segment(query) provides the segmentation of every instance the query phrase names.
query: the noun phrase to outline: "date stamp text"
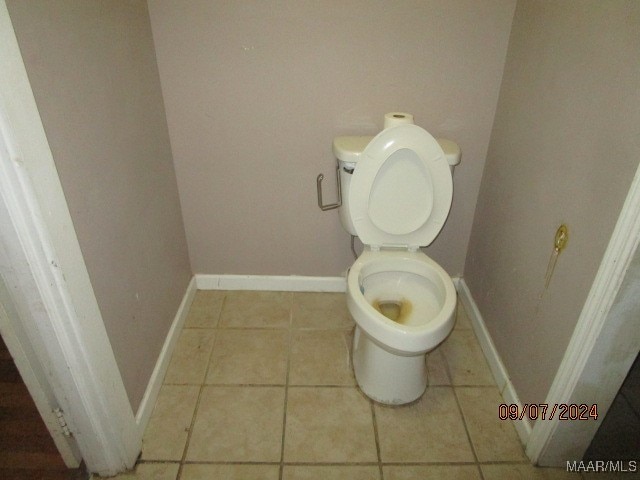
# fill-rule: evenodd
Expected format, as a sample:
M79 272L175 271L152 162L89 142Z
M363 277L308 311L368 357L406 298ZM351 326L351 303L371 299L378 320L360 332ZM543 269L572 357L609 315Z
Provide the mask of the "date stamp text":
M596 420L598 417L598 411L597 404L587 405L589 404L525 404L521 406L517 404L505 404L503 403L499 405L498 412L499 419L504 420L522 420L526 417L531 420L552 420L556 418L559 420Z

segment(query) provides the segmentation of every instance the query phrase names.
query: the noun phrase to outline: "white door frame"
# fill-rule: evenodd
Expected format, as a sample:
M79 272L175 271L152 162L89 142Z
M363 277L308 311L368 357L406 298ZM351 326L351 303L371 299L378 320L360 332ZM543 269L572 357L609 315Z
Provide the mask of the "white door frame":
M31 343L24 329L2 278L0 276L0 333L8 349L30 395L65 464L69 468L77 468L80 464L81 454L73 436L69 437L65 433L55 411L60 408L52 388L47 378L46 371L38 360L36 354L31 347ZM0 263L6 264L3 257Z
M640 267L638 246L640 239L640 165L636 173L588 296L560 366L545 401L548 405L582 403L597 404L598 420L579 421L537 420L527 443L527 456L536 464L550 466L565 466L567 461L581 460L625 378L640 348Z
M0 248L2 255L0 270L5 285L40 365L46 366L47 377L89 471L108 476L132 467L141 449L141 436L118 369L84 262L63 192L18 46L5 1L0 0L0 134Z

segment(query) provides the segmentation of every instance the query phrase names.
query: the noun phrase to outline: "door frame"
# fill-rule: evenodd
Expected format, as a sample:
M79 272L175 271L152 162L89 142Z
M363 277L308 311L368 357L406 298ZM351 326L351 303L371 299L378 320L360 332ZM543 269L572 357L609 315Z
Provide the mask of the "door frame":
M74 437L66 435L55 413L56 409L61 409L50 384L47 379L46 372L32 348L30 342L8 293L2 277L0 277L0 334L10 353L24 383L47 429L65 464L69 468L75 468L79 467L82 457Z
M639 164L617 222L568 346L545 401L547 405L568 404L583 404L596 405L598 418L585 421L560 421L557 417L552 420L537 420L526 445L527 455L533 463L546 466L566 466L568 461L580 461L593 439L638 353L640 342L640 254L640 168Z
M6 5L5 0L0 0L0 104L0 229L0 272L25 332L36 361L45 367L47 379L89 471L106 476L113 475L133 466L141 449L141 437L103 322L36 104Z

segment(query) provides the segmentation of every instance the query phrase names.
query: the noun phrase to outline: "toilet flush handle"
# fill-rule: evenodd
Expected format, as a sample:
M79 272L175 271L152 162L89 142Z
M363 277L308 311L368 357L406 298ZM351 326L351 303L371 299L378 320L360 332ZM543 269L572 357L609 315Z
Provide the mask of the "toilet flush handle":
M324 205L322 197L322 182L324 179L324 175L320 173L317 177L317 187L318 207L323 211L339 208L342 204L341 191L341 184L339 172L339 164L336 168L337 194L337 203Z

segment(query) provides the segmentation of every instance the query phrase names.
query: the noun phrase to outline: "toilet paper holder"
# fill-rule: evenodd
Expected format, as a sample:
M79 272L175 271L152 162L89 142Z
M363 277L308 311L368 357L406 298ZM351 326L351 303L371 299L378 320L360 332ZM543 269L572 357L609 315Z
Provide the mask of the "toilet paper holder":
M342 203L341 184L339 170L339 166L337 164L336 169L337 200L336 203L324 205L322 195L322 181L324 180L324 176L322 173L318 175L316 181L317 185L317 189L318 207L323 211L331 210L340 207Z

